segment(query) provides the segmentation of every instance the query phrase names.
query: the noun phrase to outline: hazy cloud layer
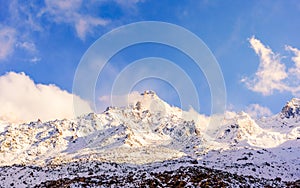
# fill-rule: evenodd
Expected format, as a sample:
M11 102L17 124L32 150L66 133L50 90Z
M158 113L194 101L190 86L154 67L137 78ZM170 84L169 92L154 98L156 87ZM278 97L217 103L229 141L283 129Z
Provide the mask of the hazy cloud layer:
M290 46L286 46L285 50L293 52L293 56L291 59L295 64L293 67L287 68L285 64L281 62L284 57L279 54L274 53L270 47L266 46L258 39L253 36L249 40L251 47L255 52L258 56L260 62L257 70L253 77L244 77L241 81L246 84L247 88L255 92L261 93L266 96L273 94L274 91L285 92L283 91L291 92L294 96L299 96L300 89L299 85L300 71L300 51L297 49Z
M10 72L0 77L0 120L13 123L17 123L33 121L40 119L44 121L49 120L68 118L73 118L73 95L61 89L54 85L37 84L28 76L23 73ZM79 100L82 113L87 113L91 111L88 103L83 100Z

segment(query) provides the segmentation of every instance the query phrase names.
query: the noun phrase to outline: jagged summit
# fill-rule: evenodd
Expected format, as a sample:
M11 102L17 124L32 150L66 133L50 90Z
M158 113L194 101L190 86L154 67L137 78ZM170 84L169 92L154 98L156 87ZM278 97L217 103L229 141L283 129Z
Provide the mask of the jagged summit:
M292 99L286 103L286 105L282 108L281 115L282 118L293 118L299 115L300 115L300 99L296 98L294 98Z
M134 92L129 94L128 95L126 99L127 101L127 105L124 105L124 103L121 103L121 105L111 106L107 107L105 111L103 112L107 112L116 110L120 109L137 110L142 111L149 110L153 112L154 111L160 111L164 109L169 106L169 105L159 98L155 92L150 90L147 90L141 93Z
M133 97L129 103L130 104L128 108L128 109L133 110L137 110L143 112L149 111L150 112L156 114L161 114L161 116L168 116L175 115L180 116L182 115L182 111L180 108L174 107L170 105L160 98L154 91L150 90L147 90L142 93L138 95L137 94L134 98Z
M142 93L141 94L141 95L145 95L156 96L156 93L154 91L150 90L147 90Z

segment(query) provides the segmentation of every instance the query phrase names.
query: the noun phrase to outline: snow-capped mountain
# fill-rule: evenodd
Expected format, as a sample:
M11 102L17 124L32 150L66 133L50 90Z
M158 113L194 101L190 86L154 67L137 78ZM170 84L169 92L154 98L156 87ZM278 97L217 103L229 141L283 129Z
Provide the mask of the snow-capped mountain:
M209 122L213 117L207 117L198 114L192 110L187 112L172 106L163 101L153 91L145 91L138 100L126 107L109 107L101 114L92 113L72 120L58 120L46 122L37 121L22 125L1 123L0 134L0 185L5 187L14 186L19 187L33 185L48 186L66 182L90 182L97 178L99 183L90 185L100 185L104 178L106 182L114 178L121 178L124 184L126 178L131 177L139 183L127 186L142 185L140 179L151 182L163 175L169 178L179 172L189 174L184 181L186 184L199 185L200 179L194 181L191 170L201 174L210 173L218 176L226 174L227 179L224 185L244 185L239 181L244 181L249 184L256 182L258 186L285 186L300 179L300 130L299 113L300 99L293 99L287 103L279 114L255 120L244 112L225 115L218 127L211 128ZM138 171L142 173L134 176L129 175ZM161 185L169 185L160 180Z
M291 101L287 102L287 103L283 108L281 112L281 117L286 118L295 118L295 117L297 118L300 114L300 99L294 98Z

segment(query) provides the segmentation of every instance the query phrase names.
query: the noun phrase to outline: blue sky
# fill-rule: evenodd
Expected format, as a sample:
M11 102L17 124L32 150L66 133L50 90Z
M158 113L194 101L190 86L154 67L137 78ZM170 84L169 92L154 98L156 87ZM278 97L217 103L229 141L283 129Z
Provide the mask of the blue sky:
M106 0L40 1L20 1L14 0L10 1L0 0L0 75L4 78L7 72L23 72L31 78L36 84L40 83L46 85L53 84L71 94L74 75L81 58L88 48L102 35L120 26L140 21L159 21L172 23L186 28L203 40L215 56L222 70L227 90L227 108L237 111L244 110L256 110L262 113L269 114L268 109L273 113L280 111L285 102L293 97L299 97L299 78L297 73L300 69L299 51L300 47L300 4L297 0L277 1L207 1L180 1L120 0L110 1ZM195 68L192 61L183 54L167 46L152 44L142 44L127 48L114 56L107 65L104 75L98 79L96 95L100 97L107 94L106 91L109 86L105 85L106 79L112 80L125 66L138 59L152 56L165 58L171 60L188 72L195 84L200 97L200 113L210 114L210 96L209 87L203 73ZM137 90L152 89L157 91L158 95L170 103L179 106L180 104L178 96L173 87L159 79L149 79L141 82L134 88ZM101 101L97 101L97 105L101 106ZM3 101L8 101L2 94Z

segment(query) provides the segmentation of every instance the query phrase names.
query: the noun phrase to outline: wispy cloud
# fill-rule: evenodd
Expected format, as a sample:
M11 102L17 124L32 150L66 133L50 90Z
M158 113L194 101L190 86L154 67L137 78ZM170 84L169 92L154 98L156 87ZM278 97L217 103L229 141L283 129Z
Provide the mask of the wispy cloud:
M28 76L23 73L10 72L0 77L0 120L14 123L18 123L31 121L39 119L44 120L48 120L68 118L74 118L73 101L73 97L77 97L61 89L54 85L37 84ZM87 102L80 99L76 102L80 102L80 106L83 113L91 112L91 110Z
M37 63L37 62L41 61L41 58L37 57L34 57L28 60L33 63Z
M36 47L35 43L27 41L23 41L25 42L17 42L16 44L16 48L21 49L27 52L25 53L28 53L29 57L23 58L27 61L32 63L36 63L40 61L41 61L41 59L38 54L39 52Z
M59 23L64 23L72 25L75 29L77 34L80 39L85 40L87 33L91 33L95 27L100 26L105 26L110 21L98 17L94 17L90 15L86 14L80 13L80 9L82 5L82 0L64 0L58 1L46 0L45 2L46 6L42 11L40 14L45 14L49 15L51 19L53 19L54 22Z
M257 39L253 36L253 37L249 39L251 46L257 55L259 56L260 62L258 69L253 79L246 78L242 79L242 82L245 82L248 88L256 92L262 93L264 95L268 95L272 94L274 90L282 91L286 90L286 89L285 85L281 82L287 77L287 73L285 71L286 68L284 64L281 63L281 59L279 55L274 53L268 46L263 45L261 41Z
M34 38L32 33L38 31L42 31L42 30L34 14L37 8L33 3L23 3L22 1L12 0L2 6L8 10L8 14L3 18L3 22L1 22L2 28L0 26L0 41L1 45L0 54L0 61L8 58L10 54L17 53L20 49L25 57L21 59L28 61L34 57L37 57L39 52L36 46Z
M277 91L281 92L285 91L290 92L294 95L299 95L300 87L293 83L299 83L300 63L300 54L299 50L290 46L286 46L286 50L290 51L295 53L291 60L295 62L295 66L290 68L286 67L286 65L281 62L282 56L279 54L274 53L270 47L266 46L258 39L253 36L249 40L251 47L255 52L258 56L260 61L259 66L255 74L252 78L246 77L241 80L242 82L246 84L247 88L255 92L261 93L266 96L274 93L272 92Z
M26 42L20 42L16 44L16 46L25 50L33 53L37 51L35 44L32 42L24 41Z
M7 27L3 27L5 28L0 28L0 60L3 60L7 58L14 50L16 39L16 32L13 28Z
M124 8L135 8L135 5L140 2L144 2L144 0L115 0L115 2Z
M293 75L294 76L298 78L296 79L300 79L300 50L299 50L296 48L294 48L288 45L284 48L288 51L291 51L294 55L294 57L292 57L292 61L295 63L295 67L289 69L289 74Z
M77 37L84 41L88 35L91 35L98 29L105 26L111 22L110 18L102 18L99 14L102 5L110 1L105 0L99 1L88 0L90 1L74 0L61 0L57 1L49 0L43 0L42 3L28 2L24 2L16 0L12 0L2 6L9 11L8 13L3 19L2 29L0 26L0 42L1 46L0 53L0 60L4 60L13 52L17 53L20 49L26 51L24 59L30 62L38 60L36 59L41 59L39 54L40 50L37 42L36 33L43 33L47 34L47 30L51 27L53 23L71 26L74 30ZM114 5L134 13L135 5L144 0L124 0L126 1L113 0ZM95 5L98 8L97 13L91 10L95 9Z
M14 26L20 30L21 30L24 35L28 35L30 33L28 32L37 31L43 31L43 28L40 23L36 15L37 11L41 8L33 2L34 1L24 3L21 1L15 0L11 0L8 8L11 16L7 17L7 18L9 22L8 23Z
M272 114L271 110L269 108L262 106L258 104L252 104L248 106L245 110L246 114L247 112L251 117L255 118L264 117L271 116Z

